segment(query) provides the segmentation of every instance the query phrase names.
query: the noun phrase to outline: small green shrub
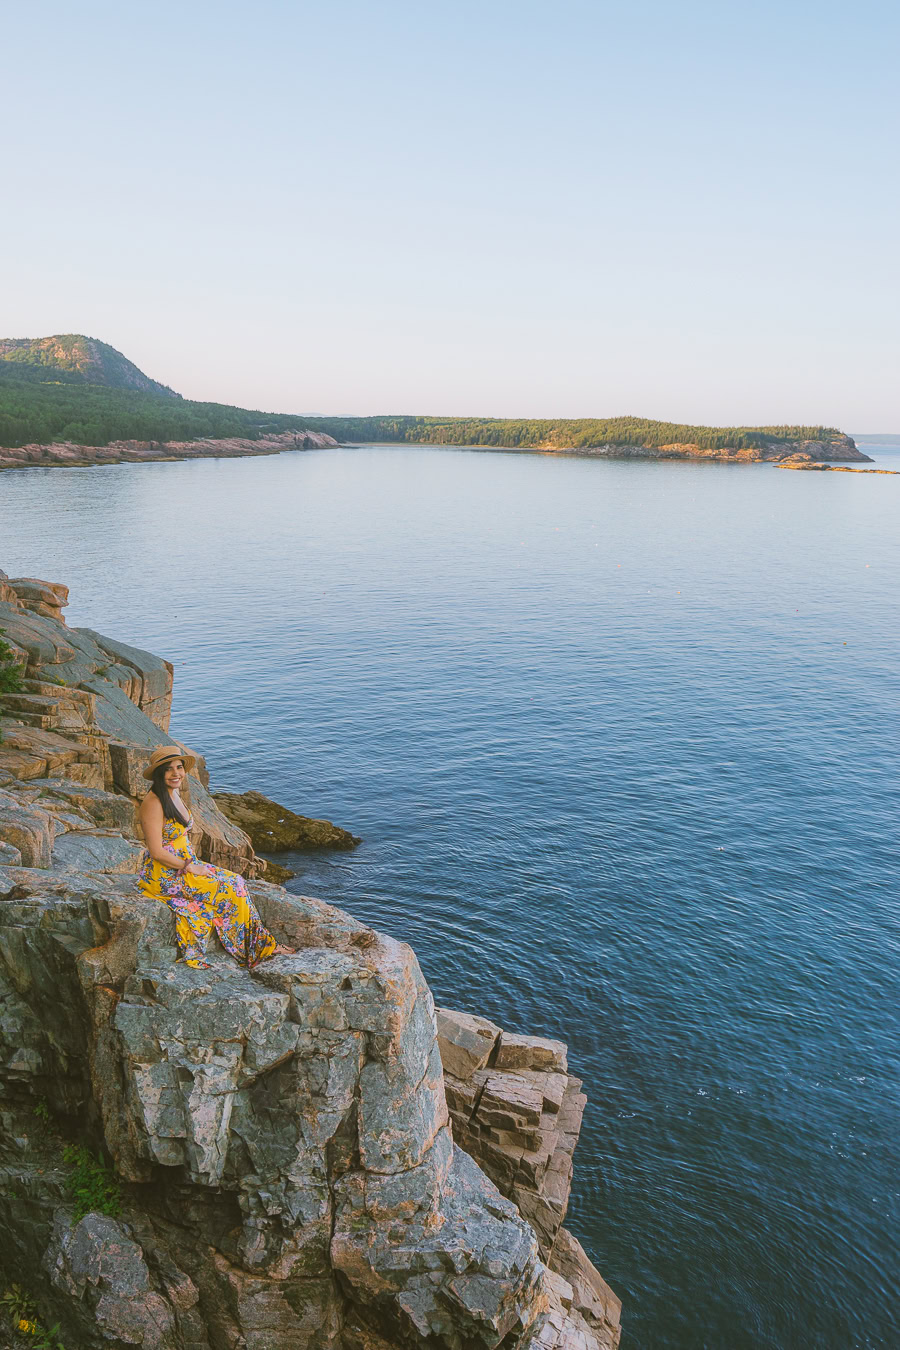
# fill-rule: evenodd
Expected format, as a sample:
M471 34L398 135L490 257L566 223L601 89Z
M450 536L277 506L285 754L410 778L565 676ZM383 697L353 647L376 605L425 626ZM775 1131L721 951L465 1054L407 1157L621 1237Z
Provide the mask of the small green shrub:
M14 1327L21 1320L30 1320L33 1312L33 1303L18 1284L12 1284L0 1297L0 1309Z
M35 1105L32 1113L42 1130L46 1132L50 1127L52 1123L52 1117L47 1101L42 1098Z
M0 694L19 692L22 686L22 670L10 644L3 640L2 636L5 630L0 628Z
M3 695L20 692L22 686L22 670L10 645L2 639L2 635L5 630L0 629L0 713L3 707ZM0 729L0 740L2 740L2 729Z
M34 1350L67 1350L59 1337L59 1323L48 1330L43 1327L38 1319L34 1301L18 1284L12 1284L0 1297L0 1316L4 1319L23 1344L27 1343Z
M74 1168L67 1182L67 1188L76 1205L76 1216L79 1220L89 1213L98 1213L117 1218L121 1208L121 1197L119 1183L115 1175L101 1159L97 1158L81 1145L70 1145L63 1150L63 1160Z
M30 1342L34 1350L67 1350L59 1336L59 1323L54 1324L49 1330L45 1330L40 1323L34 1323L34 1330L31 1334L35 1338Z

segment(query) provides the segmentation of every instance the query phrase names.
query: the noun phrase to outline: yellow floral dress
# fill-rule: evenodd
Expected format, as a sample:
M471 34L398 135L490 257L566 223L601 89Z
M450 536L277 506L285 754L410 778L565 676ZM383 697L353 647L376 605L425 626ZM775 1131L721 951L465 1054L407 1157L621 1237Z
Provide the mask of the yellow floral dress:
M223 947L242 965L252 966L274 953L277 942L264 926L247 891L244 878L228 870L203 864L209 874L203 876L179 872L156 861L148 852L137 885L146 894L165 902L175 915L177 938L186 964L196 968L208 968L210 963L205 959L207 941L214 928ZM175 820L165 819L162 835L163 846L180 858L198 862L188 834L193 822L192 817L186 826Z

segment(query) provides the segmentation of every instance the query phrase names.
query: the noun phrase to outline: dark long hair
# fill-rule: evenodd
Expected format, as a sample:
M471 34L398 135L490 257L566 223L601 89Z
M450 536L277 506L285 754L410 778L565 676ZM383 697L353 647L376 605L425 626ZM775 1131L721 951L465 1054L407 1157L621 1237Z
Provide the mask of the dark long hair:
M189 821L176 807L165 782L165 774L173 761L169 760L158 766L153 773L150 790L155 793L162 805L165 820L173 820L186 827Z

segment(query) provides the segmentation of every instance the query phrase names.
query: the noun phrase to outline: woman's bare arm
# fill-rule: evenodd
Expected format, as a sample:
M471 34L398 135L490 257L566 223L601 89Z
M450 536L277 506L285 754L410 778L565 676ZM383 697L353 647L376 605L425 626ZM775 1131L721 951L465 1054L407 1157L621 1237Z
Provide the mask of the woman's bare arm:
M155 793L149 792L140 806L139 818L146 845L151 857L160 864L181 871L185 866L185 861L165 847L162 836L164 823L164 817L162 805Z

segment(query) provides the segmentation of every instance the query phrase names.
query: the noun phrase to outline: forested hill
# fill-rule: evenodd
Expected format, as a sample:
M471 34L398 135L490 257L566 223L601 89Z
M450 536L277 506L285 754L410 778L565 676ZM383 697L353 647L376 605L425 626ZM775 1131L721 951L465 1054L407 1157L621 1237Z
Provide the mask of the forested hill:
M100 446L119 440L156 441L187 441L196 439L239 437L252 440L275 433L304 429L306 420L298 415L271 414L214 403L205 403L130 389L116 389L86 382L79 372L22 365L0 358L0 446L7 447L58 442Z
M77 334L38 339L0 339L0 447L66 442L101 447L115 441L188 441L193 439L238 437L252 440L294 430L321 431L343 442L382 442L579 451L588 453L604 447L703 455L728 450L752 457L755 450L777 455L779 448L812 441L842 451L836 458L859 457L850 440L834 429L819 427L695 427L634 418L521 420L398 416L356 417L309 417L299 414L275 414L227 405L191 401L144 375L133 363L109 345Z
M120 352L108 344L82 334L66 334L34 339L20 338L0 339L0 359L14 363L25 370L39 372L44 380L56 378L62 373L75 381L121 389L130 389L173 399L181 398L174 390L147 376Z

